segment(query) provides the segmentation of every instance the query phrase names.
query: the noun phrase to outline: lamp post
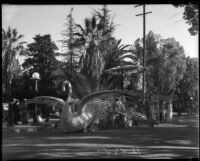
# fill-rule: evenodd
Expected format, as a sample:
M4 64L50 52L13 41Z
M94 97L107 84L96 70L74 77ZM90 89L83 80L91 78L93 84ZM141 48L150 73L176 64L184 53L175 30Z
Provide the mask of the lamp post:
M191 103L191 105L189 109L189 116L191 116L193 108L193 97L190 97Z
M38 72L34 72L32 75L32 78L31 79L35 81L35 96L37 96L38 88L38 81L41 79L39 73ZM37 103L34 108L34 113L33 116L34 114L33 119L33 124L37 124Z

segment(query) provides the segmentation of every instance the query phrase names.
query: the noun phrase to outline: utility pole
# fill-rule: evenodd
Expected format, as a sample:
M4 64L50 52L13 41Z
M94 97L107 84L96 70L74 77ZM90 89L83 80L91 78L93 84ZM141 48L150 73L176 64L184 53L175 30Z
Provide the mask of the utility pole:
M143 12L142 14L138 14L135 16L139 16L143 15L143 68L145 69L145 49L146 47L145 36L146 32L145 34L146 26L146 17L145 15L153 12L149 11L151 12L146 12L145 9L145 4L143 4ZM143 105L145 102L145 70L143 72L143 81L142 85L143 97ZM134 6L135 8L141 6L141 4L139 5Z

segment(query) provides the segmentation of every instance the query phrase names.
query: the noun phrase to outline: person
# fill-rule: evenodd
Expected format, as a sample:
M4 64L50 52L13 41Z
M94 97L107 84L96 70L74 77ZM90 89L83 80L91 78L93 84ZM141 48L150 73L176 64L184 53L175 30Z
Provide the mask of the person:
M37 115L39 111L37 108L37 105L36 105L32 103L28 104L27 108L28 106L27 110L30 110L30 115L33 120L32 125L37 125L38 124L38 120Z
M27 107L28 109L27 104L27 100L25 99L19 104L19 108L21 112L21 120L23 125L29 124L28 123L28 115L27 117L28 113L28 111Z
M44 105L43 110L43 117L45 118L45 122L49 122L50 118L50 114L52 113L52 107L48 105Z
M115 98L112 102L110 114L111 122L111 128L116 128L116 122L115 124L116 120L116 119L119 114L116 112L117 108L117 104L116 101L117 103L117 98Z
M125 124L126 120L126 116L125 116L122 114L120 112L116 119L118 127L123 127ZM120 97L116 102L117 107L120 111L124 112L122 111L125 111L125 107L123 103L122 102L122 101Z
M127 102L126 97L125 96L121 96L121 101L124 107L126 106Z
M136 103L133 108L133 112L134 110L136 112L138 108L138 105ZM138 121L134 119L133 120L133 125L138 125Z
M17 125L19 120L20 120L20 113L18 105L19 105L19 100L18 99L14 99L13 107L14 119L14 124Z
M14 110L13 106L15 102L15 100L13 97L10 103L9 101L8 112L7 128L8 127L13 127L14 123Z
M154 106L154 104L152 102L150 105L150 114L152 119L156 120L156 118L155 111L156 113Z
M2 103L2 123L7 122L8 118L8 110L9 104L6 104Z

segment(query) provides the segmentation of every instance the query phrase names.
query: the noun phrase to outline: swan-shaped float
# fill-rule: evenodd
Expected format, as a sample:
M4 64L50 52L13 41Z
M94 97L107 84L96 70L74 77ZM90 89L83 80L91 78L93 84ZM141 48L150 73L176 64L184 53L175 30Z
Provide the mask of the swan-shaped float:
M68 96L65 102L64 100L63 100L59 98L48 96L43 96L35 97L31 99L27 100L27 103L43 104L49 104L53 106L58 106L62 108L61 117L60 119L62 128L64 132L74 132L86 129L89 125L91 125L93 121L95 121L97 115L96 114L100 113L103 111L107 111L105 110L109 107L108 105L110 101L106 100L110 96L115 95L115 97L118 96L127 96L132 98L142 94L135 92L133 93L129 91L112 90L108 90L96 92L89 94L82 98L78 103L78 111L74 112L73 113L70 104L75 101L77 104L77 100L71 98L72 94L72 87L70 82L66 80L66 81L63 82L62 87L62 91L66 91L66 84L68 87ZM102 97L100 96L104 96L104 99L98 99L98 97Z

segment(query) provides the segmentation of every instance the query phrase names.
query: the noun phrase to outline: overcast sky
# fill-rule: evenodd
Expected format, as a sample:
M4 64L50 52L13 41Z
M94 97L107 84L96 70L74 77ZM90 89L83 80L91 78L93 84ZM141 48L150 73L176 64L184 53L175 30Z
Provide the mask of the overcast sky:
M91 16L93 9L101 9L103 5L10 5L2 4L2 27L6 30L9 25L13 28L17 28L19 33L25 35L24 40L29 43L33 42L33 37L37 34L43 35L46 34L50 34L52 37L52 39L58 46L60 49L60 44L58 40L62 39L61 32L64 28L63 24L64 24L66 16L70 12L70 8L73 7L74 8L73 15L76 23L83 25L84 19ZM191 36L188 31L189 25L184 22L183 17L184 8L175 8L174 6L165 4L160 5L156 4L151 5L146 5L146 12L151 11L153 12L146 15L146 34L151 30L156 34L160 34L162 38L166 38L173 37L184 47L186 56L194 57L198 57L198 36ZM142 6L134 8L134 4L132 5L119 5L107 5L113 15L115 15L114 19L114 23L118 25L114 34L117 39L122 39L122 44L133 44L136 39L143 36L143 16L134 16L143 12Z

